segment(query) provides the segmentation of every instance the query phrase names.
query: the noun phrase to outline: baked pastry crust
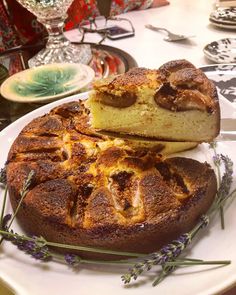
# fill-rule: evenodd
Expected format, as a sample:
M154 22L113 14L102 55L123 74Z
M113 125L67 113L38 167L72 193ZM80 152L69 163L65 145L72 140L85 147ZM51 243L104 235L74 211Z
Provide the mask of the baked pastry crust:
M156 152L148 149L138 149L123 143L118 139L110 138L104 135L98 134L89 126L88 111L81 102L72 102L55 108L50 113L35 119L25 127L16 139L12 146L8 156L7 167L7 184L12 205L15 210L20 198L20 190L30 171L34 170L35 174L29 190L17 215L21 225L28 233L44 237L50 241L78 245L83 245L118 250L145 253L155 251L168 242L191 229L196 223L201 215L205 213L213 201L216 191L216 178L214 172L207 163L201 163L192 159L178 157L165 159ZM92 258L115 259L114 256L83 252L81 257Z
M215 85L206 76L200 69L196 69L192 64L185 60L177 60L166 63L157 70L153 70L142 68L135 68L126 73L113 78L100 80L94 84L94 90L91 94L86 104L91 111L91 124L95 129L137 135L147 137L153 137L161 140L178 141L211 141L218 135L220 127L220 111L217 93Z

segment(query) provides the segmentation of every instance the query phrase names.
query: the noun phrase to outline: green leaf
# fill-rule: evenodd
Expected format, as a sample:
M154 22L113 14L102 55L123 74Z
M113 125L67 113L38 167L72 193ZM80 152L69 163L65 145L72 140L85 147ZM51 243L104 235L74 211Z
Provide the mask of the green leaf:
M74 78L77 73L75 69L71 68L65 69L46 69L33 73L31 77L33 81L23 82L16 82L12 84L12 90L17 94L21 96L28 97L41 97L58 95L58 94L72 90L74 86L68 83Z

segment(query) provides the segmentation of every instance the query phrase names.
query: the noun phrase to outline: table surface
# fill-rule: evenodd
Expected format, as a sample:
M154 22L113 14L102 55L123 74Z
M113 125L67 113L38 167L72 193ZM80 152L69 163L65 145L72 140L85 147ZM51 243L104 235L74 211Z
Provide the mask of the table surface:
M204 46L214 41L229 37L235 37L235 31L222 29L213 26L209 21L209 15L214 8L214 0L199 0L195 1L187 0L170 0L170 5L158 8L141 11L134 11L121 15L132 21L135 28L135 37L114 41L106 39L104 43L124 50L135 58L139 66L150 68L156 68L168 61L176 59L181 59L185 58L197 66L205 65L213 63L204 57L203 50ZM163 40L165 33L155 32L144 27L147 24L164 27L176 33L196 36L186 41L178 42L168 42ZM70 39L79 41L81 37L78 30L73 30L66 33ZM85 40L88 41L97 41L100 39L94 34L87 34Z
M214 8L214 0L170 0L171 4L169 6L141 11L136 11L130 12L122 16L131 20L135 28L135 37L113 41L106 39L103 44L119 48L125 51L135 58L139 66L150 68L156 68L168 61L176 59L181 59L185 58L191 62L196 66L211 64L211 62L204 57L203 50L205 45L213 41L228 37L235 37L235 31L220 29L210 24L209 19L209 14ZM159 32L152 31L145 28L145 24L150 24L167 28L176 33L195 35L195 37L186 41L178 42L167 42L163 40L164 34ZM80 41L81 36L78 29L66 32L67 37L73 41ZM96 42L101 38L96 34L86 34L85 42ZM236 295L236 287L223 294L225 295Z

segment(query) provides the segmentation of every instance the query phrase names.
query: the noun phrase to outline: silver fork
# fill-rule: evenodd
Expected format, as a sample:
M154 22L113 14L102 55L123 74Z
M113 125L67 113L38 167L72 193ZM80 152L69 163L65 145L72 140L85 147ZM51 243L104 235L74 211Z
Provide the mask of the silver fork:
M146 25L145 26L145 27L154 31L163 31L167 33L167 37L164 38L165 41L173 42L175 41L179 41L194 37L193 35L189 35L189 36L187 35L175 34L171 32L165 28L153 26L153 25L148 24Z

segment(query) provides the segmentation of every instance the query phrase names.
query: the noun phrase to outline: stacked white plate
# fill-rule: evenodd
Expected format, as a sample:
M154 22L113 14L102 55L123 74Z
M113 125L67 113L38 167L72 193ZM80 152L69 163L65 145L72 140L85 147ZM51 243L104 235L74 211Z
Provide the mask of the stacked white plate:
M227 38L215 41L214 41L209 44L206 45L203 50L206 57L210 60L216 63L221 63L225 64L236 63L236 38Z
M221 28L230 29L236 29L236 7L219 7L211 13L209 19L212 24Z

